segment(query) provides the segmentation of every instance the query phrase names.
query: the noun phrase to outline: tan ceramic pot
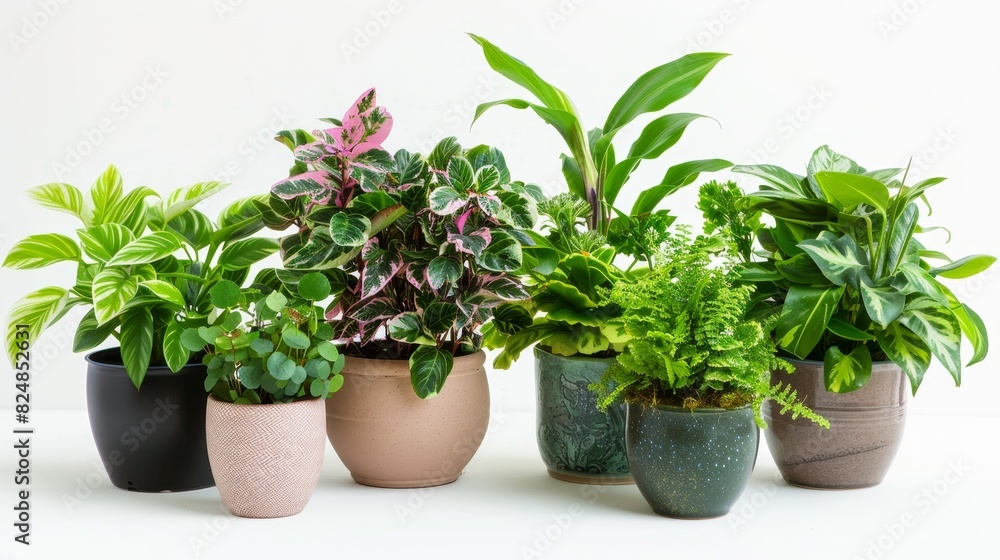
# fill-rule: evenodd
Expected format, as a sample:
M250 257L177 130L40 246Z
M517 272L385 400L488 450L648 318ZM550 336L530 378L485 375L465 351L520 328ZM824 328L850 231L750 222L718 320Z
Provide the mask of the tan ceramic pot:
M303 510L317 485L322 467L325 444L323 429L324 403L320 398L280 404L252 405L226 403L209 396L207 405L206 428L209 463L224 504L231 513L240 517L271 518L290 516Z
M334 448L356 482L365 485L390 488L415 488L441 485L455 481L478 449L487 432L490 413L489 389L484 367L485 353L481 351L472 355L455 358L453 369L439 395L424 401L415 395L410 383L408 360L377 360L348 357L342 373L346 377L344 386L327 401L327 434Z

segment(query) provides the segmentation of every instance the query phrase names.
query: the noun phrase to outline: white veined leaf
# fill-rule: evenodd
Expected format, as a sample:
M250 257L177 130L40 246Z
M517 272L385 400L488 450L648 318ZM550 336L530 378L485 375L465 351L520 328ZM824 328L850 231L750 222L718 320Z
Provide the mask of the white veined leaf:
M228 186L228 184L216 181L199 183L173 191L161 205L164 223L168 223L180 214L193 207L199 202L216 193Z
M49 183L28 189L27 195L34 201L44 207L71 214L78 217L86 225L90 219L90 210L85 203L82 193L74 186L64 183Z
M18 344L24 340L34 343L42 332L55 320L59 317L67 305L69 294L66 290L58 287L46 287L28 294L14 304L9 314L6 335L7 350L8 358L13 366L16 354L21 351ZM19 336L17 332L26 332L27 336ZM24 326L19 330L18 325Z
M155 280L143 280L139 285L147 289L156 296L165 301L173 304L181 308L185 307L186 303L179 289L169 282L153 279Z
M125 268L112 266L105 269L96 276L93 283L93 294L95 315L100 326L119 314L130 300L136 295L141 277L130 275Z
M91 188L90 194L94 208L91 221L88 225L97 225L108 223L110 214L123 197L123 181L119 171L115 166L111 165L105 171L94 183Z
M117 223L109 223L78 230L78 235L81 241L83 251L92 258L102 263L109 261L124 247L136 239L131 230Z
M124 247L107 263L111 266L153 263L171 255L180 249L183 243L183 238L171 231L160 231L146 235L135 240Z
M68 237L60 234L40 234L29 236L15 244L4 261L3 266L16 269L33 269L42 268L58 262L79 260L82 256L80 248L75 241Z

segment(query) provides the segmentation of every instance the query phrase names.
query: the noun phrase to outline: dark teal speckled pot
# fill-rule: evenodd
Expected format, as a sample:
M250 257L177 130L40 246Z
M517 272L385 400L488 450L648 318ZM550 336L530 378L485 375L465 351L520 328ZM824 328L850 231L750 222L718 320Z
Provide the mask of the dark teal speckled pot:
M630 466L638 488L655 513L669 517L692 519L719 517L726 515L742 494L750 479L758 451L759 430L754 421L752 409L748 406L731 410L715 408L689 409L670 406L647 407L630 403L627 407L626 447Z
M584 484L633 484L625 451L625 405L611 406L605 414L597 409L596 395L587 388L589 384L599 381L606 370L615 362L614 358L595 358L580 356L567 357L555 355L536 346L534 350L536 359L537 415L537 440L540 453L550 475L555 479Z

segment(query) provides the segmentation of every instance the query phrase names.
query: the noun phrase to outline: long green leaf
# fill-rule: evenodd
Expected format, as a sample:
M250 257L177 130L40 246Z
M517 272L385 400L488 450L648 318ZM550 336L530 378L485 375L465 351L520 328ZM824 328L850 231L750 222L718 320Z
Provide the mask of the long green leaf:
M149 290L152 294L164 301L172 304L180 308L184 308L186 304L184 298L178 288L166 281L153 279L154 280L143 280L139 285L144 288Z
M875 335L879 345L888 358L901 368L909 378L911 386L911 391L915 394L931 361L931 351L921 337L898 322L894 322L885 329L876 331Z
M92 221L88 225L98 225L111 222L108 217L115 207L122 199L124 190L122 178L119 171L115 166L111 165L97 179L92 186L90 192L94 210L91 217Z
M108 322L103 325L99 325L93 309L90 309L80 322L76 330L74 338L73 351L79 353L91 350L106 341L118 325L118 322Z
M15 244L4 260L3 267L18 269L39 269L62 261L80 261L82 254L80 248L74 240L64 235L51 233L31 235Z
M809 193L807 193L803 185L804 177L792 173L780 167L772 165L737 165L732 168L732 172L751 175L763 180L769 186L785 194L798 198L809 198Z
M168 223L182 213L193 207L198 203L203 200L227 187L229 184L216 181L204 182L177 189L170 194L160 205L164 223Z
M545 105L549 107L575 113L572 103L566 94L541 78L529 67L519 60L508 54L484 38L473 34L468 35L482 47L486 60L492 69L529 91Z
M629 123L641 114L658 111L684 97L694 90L720 61L730 55L721 53L702 52L690 54L652 69L640 76L624 93L616 103L609 114L603 128L604 134L612 134Z
M8 358L11 364L15 363L16 354L22 350L18 346L19 342L26 339L32 344L36 342L41 333L59 317L67 306L70 294L65 290L58 287L46 287L28 294L16 302L9 313L6 335L6 345ZM19 330L27 332L27 337L17 335ZM17 325L25 325L24 329L19 329Z
M961 381L961 328L955 315L950 309L925 296L919 296L907 302L903 313L899 318L899 322L911 330L925 341L933 354L951 374L957 386Z
M880 211L883 215L887 212L889 200L889 192L887 187L877 180L866 176L840 172L823 171L815 173L815 178L826 197L828 201L838 203L842 209L849 209L863 203Z
M121 356L126 372L136 388L140 388L148 369L151 360L154 330L153 318L149 307L142 306L131 309L123 314L121 324Z
M986 270L996 262L996 257L985 255L972 255L930 270L930 275L940 276L951 279L960 279L970 277Z
M127 228L136 235L142 235L147 225L148 204L146 199L152 197L159 198L159 194L148 187L141 186L129 192L106 213L104 223L111 224L119 224Z
M191 351L182 343L181 338L185 329L182 324L176 321L171 321L167 325L164 335L163 342L163 354L166 362L171 371L177 372L186 365L190 358Z
M814 287L794 285L789 288L776 328L776 336L780 346L801 359L806 359L818 343L844 292L845 287Z
M106 264L110 266L119 266L152 263L167 257L179 250L183 244L183 238L172 231L159 231L141 237L131 242L116 253L112 259Z
M238 241L229 245L224 249L219 258L219 266L224 270L237 270L249 267L278 251L280 247L278 240L265 238L251 238Z
M655 159L668 149L677 143L690 123L700 118L708 118L703 115L688 113L666 114L655 119L645 126L637 139L632 145L628 154L629 158Z
M126 268L113 266L105 269L96 276L93 283L93 294L95 315L98 323L102 325L120 313L128 302L136 295L141 277L130 275Z
M44 207L67 213L76 216L86 225L90 219L90 210L85 204L82 193L74 186L63 183L49 183L28 189L27 195L34 201Z
M903 293L891 287L870 287L861 282L860 289L863 303L869 315L876 323L885 328L902 314L905 302L905 297Z

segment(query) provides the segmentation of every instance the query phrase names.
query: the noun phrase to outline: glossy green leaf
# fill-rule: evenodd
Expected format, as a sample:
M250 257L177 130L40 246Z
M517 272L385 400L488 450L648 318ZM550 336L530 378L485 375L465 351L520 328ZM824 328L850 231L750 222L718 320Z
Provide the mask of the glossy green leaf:
M180 308L184 308L186 303L180 291L171 283L161 280L143 280L139 285L148 290L154 295L166 302L170 303Z
M149 307L140 306L130 309L123 314L121 320L121 356L126 372L136 388L140 387L146 374L151 360L154 331L153 318Z
M815 178L826 197L828 201L837 203L841 208L849 209L860 204L865 204L874 208L884 215L887 211L889 200L889 192L886 186L877 180L866 176L840 172L825 171L815 173Z
M216 181L211 181L196 184L178 189L172 192L160 205L162 212L164 222L168 223L181 214L192 208L198 203L212 195L226 188L228 184Z
M145 278L131 275L124 267L108 266L95 277L93 285L93 294L95 314L99 324L103 324L119 314L130 300L136 295L140 281Z
M858 341L866 341L875 340L875 336L852 325L836 317L832 317L827 324L827 328L829 332L845 340Z
M171 231L159 231L138 238L131 242L116 253L108 263L109 266L119 266L152 263L172 255L180 249L183 243L183 238Z
M297 290L300 296L307 300L315 302L324 300L331 295L331 284L328 278L324 274L316 272L312 272L305 275L299 280Z
M73 351L79 353L85 352L95 348L107 340L118 325L116 322L110 322L99 326L93 309L90 309L80 322L77 327L74 338Z
M763 180L769 186L778 191L794 197L808 197L809 195L803 186L804 177L797 175L777 166L771 165L737 165L732 168L732 172L751 175Z
M420 316L414 312L406 312L398 315L388 322L387 327L390 338L398 341L421 345L428 345L432 346L436 345L436 341L423 327Z
M473 189L476 183L475 179L476 173L469 161L463 157L457 155L449 160L447 168L447 174L448 182L457 192L465 192Z
M793 285L789 288L776 328L776 335L779 345L800 359L806 359L818 343L828 324L844 292L845 287L814 287Z
M907 302L899 322L911 330L925 342L933 354L951 374L957 386L961 381L961 328L953 312L948 308L925 296L919 296Z
M985 255L973 255L949 263L943 266L930 269L930 274L951 279L961 279L973 276L986 270L996 261L996 257Z
M827 350L824 360L824 382L827 390L836 393L847 393L863 387L868 381L872 372L872 362L870 354L866 346L860 345L848 354L843 354L838 347L834 346Z
M108 216L118 202L122 199L124 190L122 178L117 168L111 164L95 181L91 187L90 193L93 205L92 221L89 225L101 225L109 222Z
M808 254L825 277L831 282L840 286L856 282L859 275L864 272L868 264L866 255L851 237L846 235L833 241L827 238L823 238L801 241L797 246Z
M463 271L462 263L458 260L449 256L438 256L431 260L427 267L427 278L429 283L433 289L438 290L442 288L445 284L452 283L461 278Z
M700 118L708 118L703 115L688 113L665 114L655 119L645 126L637 139L632 145L628 154L628 158L655 159L677 143L690 123Z
M421 346L414 351L409 360L411 384L417 396L423 399L429 399L440 393L448 376L452 369L454 360L452 355L433 346Z
M134 232L119 224L109 223L78 230L78 234L83 251L92 258L102 263L108 262L124 247L135 240Z
M190 358L191 351L187 348L181 340L185 329L184 329L180 322L172 321L168 323L164 332L163 343L163 354L166 362L171 371L177 372L186 365Z
M903 293L891 287L870 287L861 282L860 289L863 303L868 314L876 323L885 328L902 314L905 301L905 297Z
M894 322L885 329L876 331L875 335L879 345L888 358L900 367L909 378L912 392L915 394L930 364L932 353L923 339L918 335L898 322Z
M900 270L905 278L907 287L911 290L925 295L946 306L949 304L947 297L942 285L930 274L917 264L911 263L905 263L900 266Z
M89 222L88 210L85 205L82 193L74 186L63 183L49 183L28 189L26 193L32 200L44 207L63 212L76 216L85 224Z
M247 268L276 253L281 246L276 239L260 238L251 238L234 242L226 246L219 257L218 264L224 270L236 270Z
M372 222L367 217L357 214L341 212L336 214L331 218L330 227L330 236L335 243L347 247L361 247L367 242L369 233L372 227Z
M64 289L57 287L47 287L29 293L13 304L9 313L6 334L6 345L8 358L11 364L15 364L15 355L22 350L17 346L19 342L26 339L31 343L35 342L43 331L51 325L57 318L61 317L69 302L69 293ZM18 336L18 331L26 332L27 336ZM26 328L19 329L17 325L26 325Z
M16 269L36 269L45 267L59 262L80 260L82 256L81 249L74 240L64 235L51 233L31 235L16 243L7 256L3 263L4 267Z

